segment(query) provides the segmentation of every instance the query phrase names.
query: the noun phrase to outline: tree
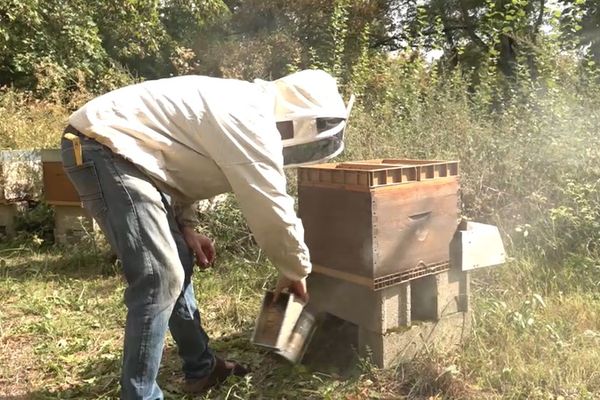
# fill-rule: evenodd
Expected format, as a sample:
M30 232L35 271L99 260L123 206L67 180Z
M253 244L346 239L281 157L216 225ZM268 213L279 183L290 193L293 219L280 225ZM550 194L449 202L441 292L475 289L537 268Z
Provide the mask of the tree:
M461 65L468 69L480 67L490 56L496 60L497 67L508 77L514 76L518 57L522 56L528 60L532 75L536 75L535 55L542 25L546 20L548 7L545 0L431 0L421 3L414 0L398 0L390 9L396 16L396 22L389 31L389 35L377 43L390 49L419 48L425 51L437 48L444 50L444 63L452 68Z
M573 0L561 0L561 4L563 8L561 14L561 30L565 41L571 45L584 49L584 53L590 57L597 65L600 65L600 5L597 1Z
M195 52L200 55L208 55L209 59L201 57L200 70L207 73L246 78L258 77L269 78L277 78L297 68L318 67L330 70L336 75L349 74L353 67L359 60L364 47L363 39L365 32L381 32L385 30L384 20L389 1L379 0L369 0L358 2L346 0L299 0L292 2L280 0L261 1L257 0L224 0L230 13L225 23L209 30L220 32L220 36L211 36L209 40L199 40L194 48Z
M95 91L101 91L135 77L146 78L156 78L178 73L181 58L190 59L189 48L208 23L216 20L227 11L221 0L138 0L89 2L84 0L0 0L0 85L12 85L35 90L43 96L49 89L64 91L83 85Z

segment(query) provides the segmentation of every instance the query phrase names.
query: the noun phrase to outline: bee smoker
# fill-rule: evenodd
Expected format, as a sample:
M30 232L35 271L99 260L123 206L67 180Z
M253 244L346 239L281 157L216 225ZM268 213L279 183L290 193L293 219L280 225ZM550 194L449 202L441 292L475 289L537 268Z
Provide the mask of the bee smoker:
M301 361L315 329L316 315L307 308L305 303L290 293L281 293L277 301L273 302L274 292L268 291L265 295L255 327L252 342L256 345L268 348L293 363Z
M307 349L316 327L316 317L306 306L302 311L284 347L278 350L277 353L288 360L293 363L297 363L301 361Z

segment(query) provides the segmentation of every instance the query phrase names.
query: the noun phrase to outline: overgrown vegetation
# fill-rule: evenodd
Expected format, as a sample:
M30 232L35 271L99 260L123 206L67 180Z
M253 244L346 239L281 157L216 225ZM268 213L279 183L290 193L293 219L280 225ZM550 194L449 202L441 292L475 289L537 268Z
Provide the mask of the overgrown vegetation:
M464 347L447 356L428 351L412 363L382 372L363 361L349 378L289 366L249 346L248 339L263 290L271 285L276 272L253 245L236 204L229 200L202 214L202 225L217 240L220 259L212 272L197 274L197 293L206 325L218 349L249 362L255 371L247 380L231 382L207 398L360 399L364 398L533 399L593 399L599 397L600 279L600 84L598 72L600 7L594 1L562 0L557 2L512 0L400 1L287 1L104 2L100 4L0 0L0 54L3 89L0 93L0 149L54 147L69 112L97 93L132 81L184 73L199 73L238 78L274 78L303 67L323 67L339 76L345 93L359 96L347 131L347 149L341 159L393 157L461 160L462 215L500 226L512 260L501 269L474 273L473 334ZM0 244L0 395L28 398L112 398L116 397L123 318L122 285L116 265L96 237L72 249L51 245L46 235L23 235L21 240ZM178 363L173 344L168 343L161 383L170 398L181 398L178 387ZM42 208L22 220L23 232L33 232L46 225Z

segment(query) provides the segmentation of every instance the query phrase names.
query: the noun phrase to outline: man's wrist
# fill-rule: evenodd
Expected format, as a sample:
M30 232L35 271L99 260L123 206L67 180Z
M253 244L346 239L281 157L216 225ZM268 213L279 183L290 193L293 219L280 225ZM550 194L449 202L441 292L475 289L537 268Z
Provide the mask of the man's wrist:
M198 233L195 227L191 225L184 225L180 226L180 231L184 234L193 234Z

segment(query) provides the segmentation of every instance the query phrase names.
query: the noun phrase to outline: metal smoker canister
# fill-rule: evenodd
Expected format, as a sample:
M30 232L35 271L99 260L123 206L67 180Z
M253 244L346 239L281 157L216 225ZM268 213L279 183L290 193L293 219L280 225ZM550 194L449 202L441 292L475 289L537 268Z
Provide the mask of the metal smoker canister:
M315 323L316 319L314 314L305 308L300 315L292 332L288 340L283 347L277 353L291 362L296 363L300 361L304 355L315 329Z
M257 319L252 339L253 344L278 351L287 343L299 317L303 310L305 304L290 293L281 293L276 302L273 302L274 296L274 292L268 290L265 294L260 312Z

